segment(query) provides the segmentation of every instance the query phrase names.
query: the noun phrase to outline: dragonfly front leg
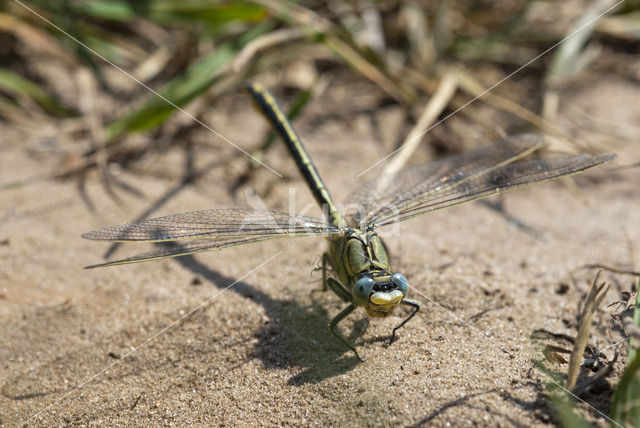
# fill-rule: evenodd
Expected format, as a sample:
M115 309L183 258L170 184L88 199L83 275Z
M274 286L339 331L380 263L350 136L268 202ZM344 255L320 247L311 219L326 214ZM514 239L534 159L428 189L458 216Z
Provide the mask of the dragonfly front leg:
M340 283L332 278L328 277L327 270L328 272L328 266L330 266L330 261L328 253L324 253L322 262L323 284L323 291L326 291L327 287L328 287L346 303L351 303L353 299L351 292Z
M329 331L341 342L351 350L356 356L360 362L363 362L362 358L359 355L354 346L350 344L333 329L339 322L345 318L354 311L356 307L354 303L350 303L350 304L331 320L328 326Z
M328 272L327 274L330 264L330 258L329 253L325 252L322 257L322 291L326 291L328 286L327 282L328 276Z
M412 300L406 299L404 299L400 302L403 304L414 307L415 309L412 313L397 326L393 329L392 334L390 340L388 344L389 346L394 341L396 333L397 330L403 326L418 312L420 308L420 304L417 302Z

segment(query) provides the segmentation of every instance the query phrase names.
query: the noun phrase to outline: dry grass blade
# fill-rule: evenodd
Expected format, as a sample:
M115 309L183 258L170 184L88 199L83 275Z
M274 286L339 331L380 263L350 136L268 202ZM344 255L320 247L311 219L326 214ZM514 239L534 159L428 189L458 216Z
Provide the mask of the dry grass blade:
M627 316L631 311L625 311L623 318L625 329L631 336L629 346L629 352L626 369L621 378L615 391L612 402L611 411L612 416L620 423L630 427L637 426L640 419L640 355L637 350L640 343L638 335L638 329L640 325L640 294L636 290L636 295L632 297L633 305L633 316ZM638 284L640 287L640 280Z
M217 49L190 65L188 69L167 83L158 92L154 92L152 97L141 107L121 117L107 126L106 133L106 145L116 144L125 133L150 129L162 123L172 114L177 111L181 111L186 114L184 110L178 109L209 89L227 69L237 49L229 43L220 45Z
M371 64L354 49L348 44L336 37L329 35L325 40L325 44L337 55L352 67L377 85L390 96L399 102L410 102L414 97L414 95L400 87L382 72L381 69Z
M614 357L604 365L598 369L596 373L592 376L575 385L572 392L576 395L580 396L585 393L595 384L600 380L605 378L611 374L614 370L614 366L618 358L618 353L616 349Z
M510 100L494 93L485 91L481 84L468 73L460 71L458 76L460 89L475 97L481 96L481 100L493 107L509 113L519 118L544 131L550 135L556 136L568 141L577 146L580 146L571 136L555 125L541 116Z
M583 47L595 29L595 25L589 25L597 20L610 9L621 2L618 0L598 0L590 5L581 16L567 32L571 36L566 38L564 43L559 46L555 54L551 65L548 70L546 78L547 82L552 86L560 80L572 75L586 64Z
M134 69L131 74L138 80L145 82L151 80L162 72L167 66L167 65L172 59L175 53L164 46L161 46L148 56L138 65Z
M444 73L444 77L441 81L437 89L426 106L422 114L401 145L401 149L395 157L390 160L383 172L382 176L390 176L402 169L420 143L422 136L427 132L438 117L445 109L450 102L456 91L458 86L457 70L450 70ZM382 181L381 185L386 185Z
M96 165L100 174L101 182L105 190L116 202L120 202L112 187L112 182L107 163L108 159L104 146L105 138L104 129L102 125L102 115L100 109L100 105L98 86L98 82L95 80L94 75L84 68L80 68L76 78L80 93L84 94L81 100L80 107L87 122L87 127L89 131L89 143L91 148L96 154L95 159Z
M628 311L628 312L623 313L622 317L623 325L625 332L630 338L630 345L634 348L638 348L640 344L640 326L636 325L634 321L632 312Z
M332 26L331 22L313 11L298 4L271 0L254 0L255 3L263 6L272 12L276 17L285 21L293 22L299 25L310 27L312 29L317 32L322 33L330 30Z
M311 31L324 36L323 42L333 53L344 61L350 66L380 87L387 94L399 102L411 102L415 96L410 89L401 87L384 73L381 68L370 63L355 49L349 44L336 36L337 31L332 31L333 27L332 23L310 9L297 5L288 3L285 7L281 2L267 0L260 0L255 2L268 8L277 18L306 27L307 31Z
M66 106L57 100L55 96L50 94L49 90L31 80L9 70L0 68L0 88L18 99L31 100L50 115L62 118L75 116L77 113L74 109Z
M569 363L569 370L566 383L566 388L571 391L575 385L579 371L581 360L589 338L592 316L604 298L610 287L610 284L604 283L597 285L601 271L598 271L594 279L582 313L578 334L576 339Z
M640 37L640 11L635 11L623 15L603 17L598 23L596 30L609 36L615 37L633 42L637 42Z
M585 264L577 269L599 269L608 271L619 274L629 275L636 276L640 276L640 271L628 270L605 265L598 263L593 264Z
M48 33L32 25L26 23L10 15L4 13L0 13L0 31L5 31L12 34L23 43L36 51L53 57L63 61L67 66L78 66L79 64L76 58L63 48L55 38L50 36Z
M560 104L560 94L557 88L586 66L593 58L592 50L585 48L586 42L593 32L595 27L593 24L604 14L621 3L621 0L598 0L590 5L568 31L563 43L559 46L547 71L545 79L548 88L545 92L543 98L543 115L546 119L551 120L557 117Z
M430 27L428 19L423 8L416 4L412 3L406 3L401 6L401 12L402 21L406 26L406 34L410 49L410 54L412 59L417 65L418 69L432 69L436 63L438 55L436 47L437 36Z
M635 298L635 304L631 306L635 309L632 311L628 310L623 313L622 319L625 331L630 337L628 361L633 361L640 355L638 351L640 347L640 290L636 289L635 296L631 295L632 299ZM640 279L638 282L638 286L640 286Z
M283 28L285 29L276 30L262 36L248 43L236 56L231 66L232 70L237 73L245 69L250 60L260 51L272 47L306 36L309 33L303 28Z
M451 108L457 112L456 114L466 116L467 120L484 128L489 135L493 135L496 139L504 137L504 134L496 132L496 128L485 122L474 104L469 104L467 99L463 99L461 95L453 97L450 101ZM432 78L413 68L407 68L405 71L405 79L411 83L416 88L429 94L434 94L438 87L438 82L436 78ZM461 80L461 71L458 69L458 80L459 88L464 90Z

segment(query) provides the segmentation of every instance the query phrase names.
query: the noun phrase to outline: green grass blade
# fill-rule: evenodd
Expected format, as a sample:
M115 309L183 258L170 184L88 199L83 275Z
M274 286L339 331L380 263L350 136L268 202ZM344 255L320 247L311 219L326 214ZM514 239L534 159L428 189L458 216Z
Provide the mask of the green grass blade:
M636 295L636 302L633 317L633 325L640 327L640 289L638 289ZM638 350L639 344L631 338L629 349L628 361L632 361L636 360L636 356L638 355ZM640 287L640 279L637 286Z
M556 416L559 421L561 426L565 428L588 428L593 427L585 419L576 412L576 402L567 394L559 389L551 395L551 402Z
M611 414L612 418L621 424L626 427L638 427L640 422L640 354L636 354L635 358L627 367L617 387L613 397Z
M262 25L256 26L239 40L235 42L229 42L218 47L211 53L190 66L180 75L176 77L158 91L162 96L171 102L154 95L139 109L111 123L107 128L107 140L111 141L127 132L144 131L159 125L165 121L176 109L174 105L181 107L207 90L221 77L221 73L244 45L270 29L271 24L265 21Z
M74 110L60 103L39 85L11 71L4 69L0 69L0 89L13 96L26 96L32 99L47 112L52 115L58 117L70 117L77 114Z
M240 21L253 23L263 20L267 16L264 8L258 5L244 2L234 2L227 4L214 4L209 0L185 0L178 2L171 0L159 0L136 3L122 0L93 0L78 6L79 11L91 16L103 19L127 22L136 18L145 18L160 23L170 25L178 21L202 21L214 26L233 21Z
M611 414L616 421L627 427L640 427L640 354L637 347L638 343L631 337L629 345L629 350L628 363L613 396ZM636 301L633 318L633 324L640 327L640 291L636 295ZM638 285L640 288L640 280Z
M217 79L222 68L230 62L236 51L231 45L227 44L221 46L213 52L192 65L183 73L172 80L158 92L172 103L180 107L208 89ZM151 99L140 108L108 125L107 130L107 139L112 140L127 132L143 131L152 128L161 124L176 110L174 106L156 95L152 95Z
M212 25L217 25L232 21L257 22L262 20L267 16L264 8L258 5L241 2L234 2L227 4L213 4L208 0L200 0L198 1L184 1L180 2L170 1L158 2L157 12L161 11L169 15L174 19L178 18L192 20L205 21Z
M97 18L108 20L127 22L137 17L136 11L131 2L123 0L110 0L108 1L98 0L96 1L89 1L82 4L78 5L78 11Z

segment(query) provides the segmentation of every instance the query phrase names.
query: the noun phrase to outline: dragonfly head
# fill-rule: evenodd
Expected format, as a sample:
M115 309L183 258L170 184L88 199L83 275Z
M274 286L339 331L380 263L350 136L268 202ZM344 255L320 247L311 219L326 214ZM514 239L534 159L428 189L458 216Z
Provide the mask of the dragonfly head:
M377 276L371 273L366 273L358 278L355 282L352 292L355 303L360 306L364 306L370 317L385 317L389 315L408 293L408 281L401 273L394 273L393 275L385 274L381 276Z

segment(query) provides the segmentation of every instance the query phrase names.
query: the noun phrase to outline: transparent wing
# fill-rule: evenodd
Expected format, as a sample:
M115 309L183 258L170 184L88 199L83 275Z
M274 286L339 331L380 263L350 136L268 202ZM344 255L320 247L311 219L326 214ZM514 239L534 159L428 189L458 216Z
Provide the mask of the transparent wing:
M163 242L186 241L172 247L168 247L133 257L90 266L88 268L146 261L192 254L271 239L279 237L291 237L313 235L326 235L340 233L339 229L320 219L265 210L241 209L217 209L178 214L126 224L107 227L81 235L85 239L113 241Z
M285 237L288 235L275 235L277 236L259 237L231 238L215 240L175 241L169 241L164 243L164 248L150 251L132 257L105 262L84 267L88 269L124 264L128 264L169 258L196 254L202 252L220 250L227 247L236 246L272 239L279 237Z
M467 151L459 155L446 158L420 166L403 170L395 174L379 177L364 184L356 189L347 199L349 206L356 206L359 212L351 217L353 222L365 226L372 223L380 216L380 212L390 207L408 207L411 203L419 204L421 200L449 190L478 175L483 174L517 160L533 152L543 145L543 136L536 134L524 134L511 137Z
M391 204L376 211L369 221L373 224L381 226L408 219L419 215L487 197L535 183L547 181L582 172L602 164L612 159L616 155L608 154L594 156L588 155L582 155L548 159L517 162L480 172L464 180L457 181L454 185L447 186L445 190L418 192L412 199L402 200L396 200Z

